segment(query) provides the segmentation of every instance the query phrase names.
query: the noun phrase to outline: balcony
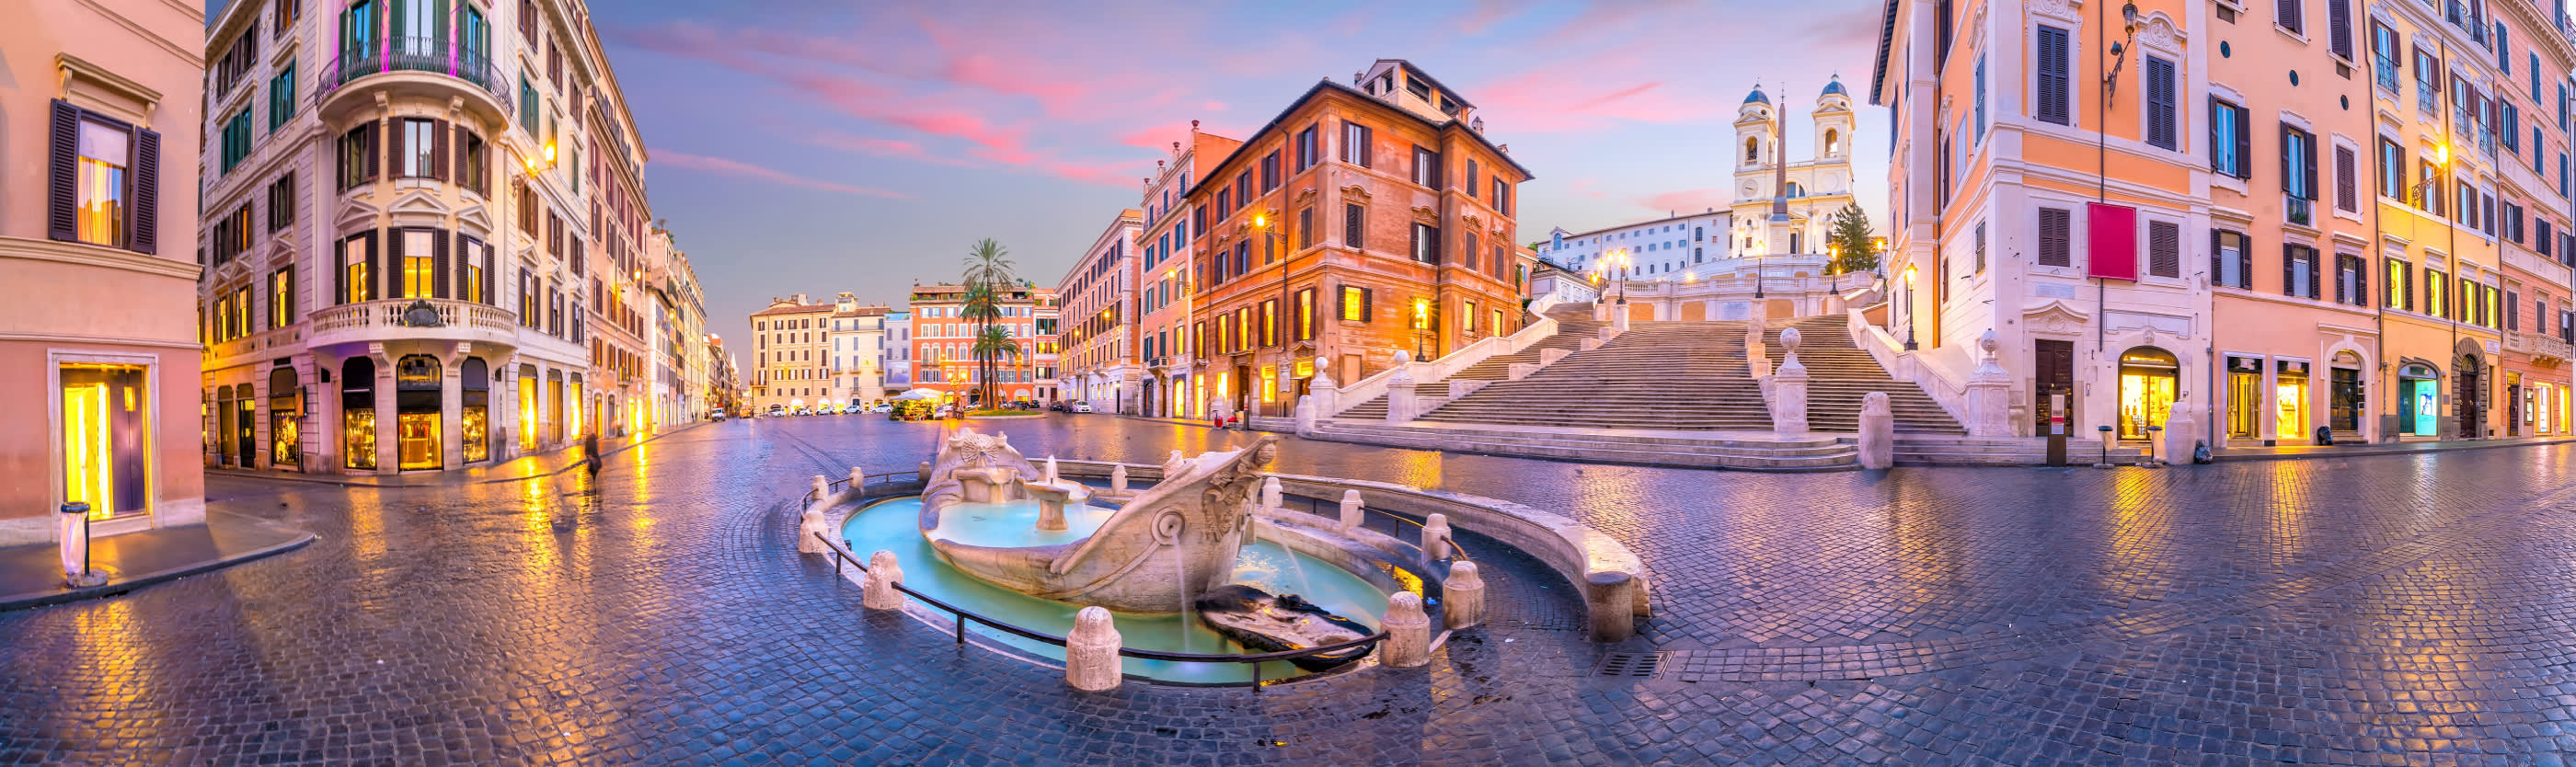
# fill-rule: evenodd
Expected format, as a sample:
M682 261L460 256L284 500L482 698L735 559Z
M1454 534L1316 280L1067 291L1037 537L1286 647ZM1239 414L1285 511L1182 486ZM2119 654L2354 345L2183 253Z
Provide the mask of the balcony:
M209 346L203 357L205 367L209 369L227 367L246 357L269 357L301 347L305 332L304 327L293 326L269 330L249 336Z
M434 38L406 37L386 40L367 50L344 50L320 71L314 101L324 120L336 123L359 110L373 106L373 99L360 96L366 90L352 85L381 86L393 97L424 97L442 103L449 96L463 96L466 109L495 124L507 123L513 115L513 102L499 67L485 54L461 50L451 41Z
M309 346L318 347L336 344L410 340L457 340L519 346L521 329L510 312L497 307L455 299L389 299L330 307L315 313L310 320ZM435 315L435 322L406 316L410 308L424 301Z
M2515 331L2506 333L2506 348L2508 352L2526 354L2537 364L2552 365L2564 365L2571 359L2571 344L2551 335Z

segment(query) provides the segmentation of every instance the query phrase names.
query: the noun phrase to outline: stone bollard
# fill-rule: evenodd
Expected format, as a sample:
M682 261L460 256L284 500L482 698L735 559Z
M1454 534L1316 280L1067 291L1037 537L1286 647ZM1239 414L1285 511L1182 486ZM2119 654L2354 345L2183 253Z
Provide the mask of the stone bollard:
M830 496L829 481L824 475L813 475L811 482L812 496L815 504L819 505Z
M1622 327L1613 326L1600 328L1597 332L1596 339L1605 342L1615 339L1617 335L1625 329Z
M1450 526L1444 514L1432 513L1427 516L1422 530L1420 546L1428 559L1435 562L1449 558L1454 544Z
M1507 363L1507 380L1517 381L1524 379L1538 371L1542 365L1536 363Z
M1315 394L1306 394L1298 397L1292 409L1293 429L1297 435L1311 437L1316 431L1316 423L1319 417Z
M1600 348L1603 342L1600 338L1584 338L1579 340L1578 344L1580 351L1590 351Z
M829 550L828 544L817 535L829 534L821 504L816 504L802 512L798 533L797 550L801 553L823 553Z
M1260 488L1260 507L1266 509L1277 510L1283 506L1283 492L1281 482L1276 476L1265 478Z
M1572 350L1551 347L1540 349L1540 366L1552 364L1571 354Z
M927 482L932 473L932 463L927 461L917 463L917 477L920 481Z
M1781 345L1785 351L1783 360L1771 377L1772 385L1771 411L1776 433L1785 436L1806 434L1810 429L1808 414L1808 391L1809 375L1806 368L1797 358L1795 350L1799 343L1799 332L1795 327L1784 329L1781 334Z
M2012 435L2010 399L2014 379L2010 372L2001 366L1995 352L1998 342L1994 331L1990 329L1982 334L1977 342L1982 351L1980 362L1970 374L1965 387L1967 423L1963 424L1970 437L2007 437Z
M856 494L864 494L866 476L863 468L854 466L849 470L849 479L848 490Z
M2164 440L2158 460L2167 464L2178 462L2185 464L2191 463L2194 446L2198 437L2198 429L2196 419L2188 409L2189 403L2181 401L2173 402L2162 435Z
M1365 522L1364 510L1361 496L1358 490L1346 490L1341 498L1338 519L1338 529L1344 533L1360 528Z
M1630 329L1633 314L1623 305L1613 312L1611 330L1615 332L1624 333Z
M1865 395L1859 422L1859 462L1864 469L1885 469L1893 466L1893 420L1889 397L1885 392L1871 392Z
M1452 563L1448 577L1443 581L1441 589L1441 602L1444 612L1444 627L1451 630L1462 629L1480 624L1485 605L1485 587L1476 565L1468 560Z
M1075 628L1067 635L1065 675L1067 683L1077 689L1096 692L1115 689L1123 681L1123 658L1119 653L1123 638L1114 626L1112 613L1100 606L1088 606L1077 612Z
M1418 595L1408 591L1400 591L1390 596L1388 608L1381 622L1387 635L1376 648L1381 667L1408 668L1427 665L1429 661L1430 625Z
M1120 463L1113 468L1110 479L1112 495L1123 496L1128 494L1128 487L1129 479L1126 466Z
M874 610L897 610L903 607L904 595L894 587L901 583L903 577L895 553L885 550L878 550L871 554L863 582L863 607Z
M1604 571L1587 574L1584 595L1590 626L1591 642L1614 643L1627 640L1634 635L1635 583L1631 575L1623 572Z
M1392 424L1407 424L1416 418L1419 405L1417 384L1408 371L1400 370L1389 379L1387 397L1387 409L1386 422Z

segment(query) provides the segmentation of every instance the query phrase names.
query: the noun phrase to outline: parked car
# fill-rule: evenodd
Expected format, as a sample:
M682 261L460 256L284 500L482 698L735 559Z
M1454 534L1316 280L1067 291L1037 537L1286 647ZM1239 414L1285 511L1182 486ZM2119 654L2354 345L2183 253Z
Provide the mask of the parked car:
M873 413L889 413L893 410L891 404L878 404L869 411Z
M1048 409L1055 412L1071 412L1066 403L1061 401L1057 401L1050 404Z
M768 416L775 417L785 415L786 413L784 406L774 404L768 408Z
M1085 400L1076 400L1072 406L1072 412L1079 413L1090 413L1094 412L1090 404Z
M719 409L712 412L709 417L709 420L715 422L722 422L727 420L728 416L724 411Z

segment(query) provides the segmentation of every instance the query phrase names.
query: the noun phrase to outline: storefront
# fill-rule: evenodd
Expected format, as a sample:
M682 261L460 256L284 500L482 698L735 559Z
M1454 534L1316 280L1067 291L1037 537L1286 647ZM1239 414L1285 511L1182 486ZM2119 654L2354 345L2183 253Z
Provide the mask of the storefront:
M376 365L371 357L351 357L343 362L340 379L342 398L342 449L345 469L371 471L377 469L376 403L375 399Z
M2262 357L2229 355L2225 358L2226 382L2224 393L2225 436L2234 440L2256 440L2262 438L2261 425L2264 384Z
M152 480L151 442L153 405L149 388L149 365L63 362L56 369L61 422L60 443L63 503L89 503L93 520L149 512Z
M2398 375L2399 385L2399 426L2403 436L2430 437L2439 435L2439 373L2429 365L2418 363L2408 363L2400 367Z
M300 419L303 415L302 398L295 369L287 367L277 367L270 372L268 393L270 436L269 464L271 468L286 469L300 468L302 461L300 438Z
M2141 440L2150 438L2150 426L2159 429L2163 426L2178 392L2179 364L2174 354L2156 347L2132 347L2120 356L2118 435L2120 439Z
M2366 385L2360 357L2352 351L2342 351L2333 356L2328 373L2328 425L2335 434L2338 442L2348 439L2359 440L2363 418L2369 410Z
M2281 441L2296 441L2309 439L2308 407L2307 398L2310 362L2304 360L2274 359L2273 402L2275 439Z
M470 464L490 460L492 439L489 428L489 390L494 378L487 363L479 357L468 357L461 366L460 381L460 453L463 461Z
M532 454L536 452L540 443L539 419L541 414L540 405L540 388L536 365L522 363L519 375L517 419L519 454Z
M2489 372L2481 355L2463 351L2455 360L2454 389L2453 393L2454 409L2457 416L2454 439L2478 439L2488 436L2485 426L2488 402L2485 389Z
M423 354L402 356L395 365L397 468L404 470L434 470L443 468L441 431L442 409L442 366L434 356Z

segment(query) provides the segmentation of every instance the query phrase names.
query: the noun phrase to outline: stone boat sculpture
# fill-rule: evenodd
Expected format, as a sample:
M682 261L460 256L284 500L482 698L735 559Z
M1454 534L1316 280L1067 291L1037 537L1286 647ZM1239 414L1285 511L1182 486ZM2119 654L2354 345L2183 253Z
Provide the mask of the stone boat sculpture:
M996 585L1039 597L1138 613L1178 613L1198 597L1230 582L1240 548L1251 536L1254 500L1266 466L1277 454L1277 437L1265 434L1242 450L1207 453L1168 464L1162 481L1136 494L1085 538L1052 545L1009 547L981 546L936 535L942 515L971 504L1043 499L1057 489L999 435L983 436L967 429L944 440L925 486L919 526L935 551L959 570Z

